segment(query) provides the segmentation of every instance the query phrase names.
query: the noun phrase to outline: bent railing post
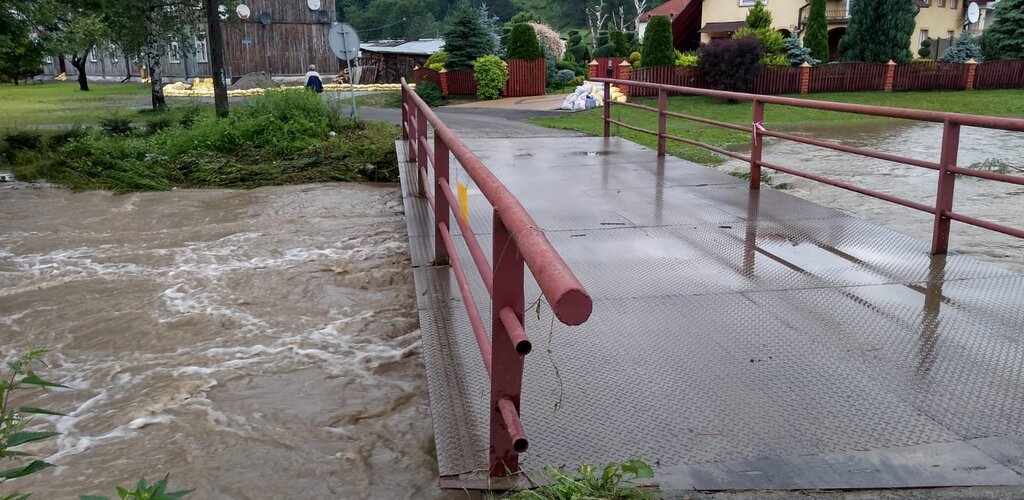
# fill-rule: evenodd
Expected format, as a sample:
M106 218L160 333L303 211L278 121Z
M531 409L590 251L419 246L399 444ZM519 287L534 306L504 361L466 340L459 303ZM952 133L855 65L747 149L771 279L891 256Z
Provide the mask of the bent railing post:
M943 134L939 165L939 172L931 252L933 255L946 253L948 248L951 219L947 216L953 210L954 191L956 174L950 170L956 167L960 134L960 125L947 119L943 124Z

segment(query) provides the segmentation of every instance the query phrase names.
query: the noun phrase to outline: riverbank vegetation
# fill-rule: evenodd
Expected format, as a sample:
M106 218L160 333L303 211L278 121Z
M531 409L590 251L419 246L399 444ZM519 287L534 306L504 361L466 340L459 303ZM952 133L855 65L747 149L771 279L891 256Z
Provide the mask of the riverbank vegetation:
M394 181L397 177L397 160L393 142L399 134L397 125L343 120L333 105L311 92L293 90L269 92L236 109L229 118L216 118L205 108L189 107L169 112L153 112L145 127L135 127L125 115L102 117L100 129L70 128L45 137L37 132L23 131L8 133L0 147L0 165L7 163L19 180L46 180L76 190L102 189L118 192L165 190L175 187L192 188L208 187L249 188L271 185L334 181Z
M941 92L862 92L813 94L799 97L816 100L996 116L1024 116L1024 89ZM695 96L669 97L668 110L750 127L752 114L750 102L730 103L720 99ZM790 128L811 123L821 124L876 121L888 119L871 116L771 105L766 105L765 122L769 129ZM724 148L749 144L751 134L716 127L695 122L669 118L667 133ZM595 135L603 134L602 107L587 111L531 120L535 124L553 128L573 130ZM707 165L717 165L726 161L725 157L698 147L668 141L667 152L680 158ZM657 131L657 113L617 105L611 109L612 117L627 124ZM612 133L652 148L656 147L656 137L612 125ZM654 107L658 107L657 98L641 98L632 101Z

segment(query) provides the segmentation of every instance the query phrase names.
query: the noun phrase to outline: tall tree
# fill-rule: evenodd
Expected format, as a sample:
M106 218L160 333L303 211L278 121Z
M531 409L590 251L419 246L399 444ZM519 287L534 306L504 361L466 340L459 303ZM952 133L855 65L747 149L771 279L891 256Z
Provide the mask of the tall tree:
M667 16L653 16L649 21L644 38L641 53L641 64L645 67L666 66L675 64L675 51L673 43L671 22Z
M223 118L228 116L229 110L223 58L223 46L222 33L220 25L219 0L204 0L207 23L208 42L211 70L213 76L214 88L215 109L216 115Z
M0 74L9 78L17 84L21 78L33 76L40 73L44 54L43 41L34 31L33 21L34 17L33 4L26 2L12 2L0 1Z
M807 22L806 30L804 36L804 46L810 49L811 56L821 61L829 61L829 53L826 10L826 4L827 0L812 0Z
M462 4L452 15L450 19L450 26L445 32L444 37L445 43L444 50L449 54L445 64L446 69L453 70L472 68L474 63L479 57L495 53L491 43L491 39L480 21L479 11L468 4Z
M1011 59L1024 58L1024 0L1000 0L996 5L993 12L995 19L994 23L985 30L983 37L988 58Z
M81 91L89 91L86 67L90 54L100 46L105 44L108 39L108 32L97 10L93 11L82 6L66 5L58 13L57 22L58 30L53 40L54 46L59 53L72 55L71 62L78 72L78 82Z
M753 29L768 29L772 28L773 22L773 18L771 13L765 6L762 0L756 0L755 4L746 15L745 22L746 26Z
M586 7L586 17L588 26L592 35L591 42L591 47L595 49L599 46L601 37L608 15L606 8L605 0L598 0L594 5Z
M852 4L849 23L846 33L840 41L839 50L843 61L855 61L885 63L891 60L897 63L909 63L911 59L910 44L915 25L916 7L911 0L855 0Z

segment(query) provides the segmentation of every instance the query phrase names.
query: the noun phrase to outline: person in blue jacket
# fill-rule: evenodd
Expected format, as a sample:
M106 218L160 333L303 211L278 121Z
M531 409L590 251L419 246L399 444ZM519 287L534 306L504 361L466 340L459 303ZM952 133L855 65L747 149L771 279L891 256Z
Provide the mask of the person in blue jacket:
M311 90L317 93L322 93L324 89L320 74L316 70L315 65L310 64L306 76L307 80L305 85L307 89Z

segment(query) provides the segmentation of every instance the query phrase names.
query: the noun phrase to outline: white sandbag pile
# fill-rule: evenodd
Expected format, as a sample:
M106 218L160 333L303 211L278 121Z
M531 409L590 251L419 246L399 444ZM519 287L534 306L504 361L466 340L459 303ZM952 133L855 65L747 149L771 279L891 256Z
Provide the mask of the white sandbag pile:
M572 111L578 111L603 106L604 99L603 84L584 81L575 91L564 99L560 109ZM611 100L618 102L627 102L627 96L623 94L619 88L615 86L610 86Z

